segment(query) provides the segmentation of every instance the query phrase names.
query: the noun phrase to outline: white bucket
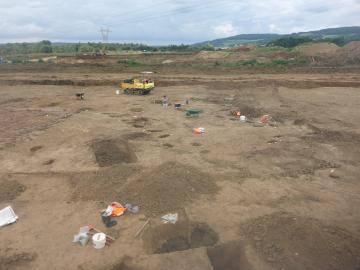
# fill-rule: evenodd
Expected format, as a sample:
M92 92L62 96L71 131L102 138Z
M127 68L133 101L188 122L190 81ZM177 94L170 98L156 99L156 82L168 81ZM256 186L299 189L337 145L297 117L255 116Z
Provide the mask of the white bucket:
M92 238L95 250L96 249L101 249L105 246L106 242L106 235L103 233L98 233L94 234Z
M120 95L120 90L116 90L116 95Z
M240 117L240 121L242 122L246 122L246 116L242 115Z

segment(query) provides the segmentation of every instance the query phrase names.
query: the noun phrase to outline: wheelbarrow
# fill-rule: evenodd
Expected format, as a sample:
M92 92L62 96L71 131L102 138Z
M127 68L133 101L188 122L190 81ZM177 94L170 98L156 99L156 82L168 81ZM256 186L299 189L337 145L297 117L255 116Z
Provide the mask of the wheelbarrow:
M199 109L189 109L187 110L186 111L186 116L189 117L199 117L200 113L203 113L203 110Z

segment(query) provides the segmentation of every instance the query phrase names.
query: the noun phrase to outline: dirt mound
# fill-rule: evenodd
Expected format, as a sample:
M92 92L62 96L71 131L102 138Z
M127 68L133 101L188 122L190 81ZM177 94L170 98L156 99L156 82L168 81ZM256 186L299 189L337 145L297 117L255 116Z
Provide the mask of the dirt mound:
M241 114L244 115L249 118L255 118L259 117L264 114L263 110L256 99L250 94L244 94L242 95L235 95L234 97L234 101L232 102L232 106L234 110L240 110Z
M354 41L344 46L341 52L337 57L339 62L341 62L345 64L360 64L360 41Z
M71 199L73 201L102 201L107 203L114 201L119 201L125 203L120 196L119 193L120 190L127 180L139 170L139 166L118 165L107 168L104 168L94 172L85 172L74 174L72 174L69 181L73 191Z
M228 51L237 52L248 52L256 49L256 46L254 45L240 45L236 46L232 48L228 49Z
M121 192L122 198L140 206L147 215L156 215L170 212L183 207L185 203L197 198L203 194L213 194L219 189L211 176L193 167L184 165L176 162L167 162L148 172L144 173L141 177L133 181L128 182Z
M321 63L324 64L336 66L339 65L359 65L360 63L360 41L353 41L343 47L336 50L330 51L321 55L320 54L316 55L309 55L312 56L318 56L316 60Z
M1 187L0 192L0 202L9 202L13 200L19 196L20 194L26 190L26 187L17 181L10 178L0 182Z
M360 265L360 258L359 254L360 246L360 240L355 238L348 232L337 227L332 227L323 225L317 220L300 217L295 217L285 213L277 213L270 215L261 217L242 227L242 233L247 241L255 250L261 258L265 260L276 269L287 269L292 270L303 269L314 270L321 269L325 270L329 269L359 269Z
M334 54L340 50L340 49L336 44L332 43L313 43L315 44L310 44L298 46L296 49L298 51L302 54L306 56L314 56Z
M347 52L352 52L358 55L360 55L360 41L353 41L348 44L344 46L344 50L349 51Z
M246 117L250 118L254 118L259 117L264 114L261 108L250 106L252 105L249 105L243 104L238 106L240 111L242 115L246 115Z
M100 167L112 166L112 165L124 163L129 163L136 162L137 158L135 154L132 150L130 146L126 141L122 140L106 139L108 140L97 140L92 142L91 146L95 155L96 160Z
M221 52L205 51L201 51L196 55L196 59L197 58L205 60L210 60L223 59L229 56L229 52Z

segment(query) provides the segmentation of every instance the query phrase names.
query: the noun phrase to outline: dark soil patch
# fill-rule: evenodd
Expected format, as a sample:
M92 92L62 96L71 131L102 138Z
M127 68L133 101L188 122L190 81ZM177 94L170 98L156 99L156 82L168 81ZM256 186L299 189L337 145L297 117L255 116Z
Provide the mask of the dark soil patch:
M275 144L282 141L282 136L280 135L276 135L278 136L274 136L271 140L267 141L268 144Z
M192 226L191 239L191 248L197 248L207 246L212 246L216 244L218 242L219 238L217 233L210 227L205 223L199 223Z
M163 146L167 148L172 148L175 146L169 143L164 143Z
M48 160L44 162L43 161L43 165L50 165L54 163L55 161L55 159L50 159Z
M6 256L0 255L0 270L5 270L18 269L18 267L27 266L30 262L35 260L37 256L37 254L33 253L19 253L10 256Z
M145 172L142 176L135 180L128 182L119 195L125 200L131 201L135 204L139 205L146 214L154 216L161 214L165 214L184 206L185 203L197 198L203 194L213 194L217 192L218 188L213 178L209 175L193 167L184 165L176 162L167 162L153 169L149 172Z
M329 174L329 178L330 177L334 179L340 179L341 178L340 175L336 174L338 173L332 172Z
M170 136L169 134L166 134L158 136L160 138L166 138Z
M125 134L121 137L125 140L131 140L146 139L150 137L150 135L146 133L142 132L135 132L131 133Z
M317 158L317 153L322 150L313 143L310 148L308 145L299 143L295 144L284 141L281 141L281 147L274 144L265 149L257 150L249 152L244 156L249 159L261 163L270 156L270 165L281 169L280 176L283 177L289 177L296 178L302 175L314 175L317 170L321 170L341 167L335 160L324 160ZM266 166L270 166L268 162Z
M48 103L47 107L54 107L59 105L61 103L57 102L53 102L49 104Z
M133 112L143 112L143 109L141 108L131 108L130 111Z
M30 149L31 152L36 152L43 148L43 146L35 146L31 148Z
M211 152L212 151L205 149L207 150L203 150L199 152L202 154L207 154Z
M262 110L262 109L253 106L240 104L239 107L241 114L246 116L248 118L255 118L259 117L264 114Z
M156 129L153 129L149 130L146 131L153 133L158 133L164 131L162 130Z
M148 124L150 120L148 118L144 117L138 117L131 121L131 122L135 128L143 128Z
M26 187L15 180L10 176L9 178L3 181L1 181L0 198L0 202L8 202L12 201L18 197L18 196L26 190Z
M214 246L218 242L219 238L217 233L210 227L205 223L196 223L192 224L187 221L189 220L183 220L178 224L172 225L166 224L162 224L151 228L143 238L144 241L151 241L145 246L150 247L150 253L157 254L169 253L178 251L182 251L196 248Z
M245 251L244 244L239 241L233 241L235 242L230 242L220 245L214 247L210 247L207 249L207 253L214 270L251 270L254 268L250 265L246 256Z
M22 102L26 100L23 98L13 98L11 99L0 101L0 105L2 105L11 103Z
M195 248L211 246L215 245L218 241L218 237L217 233L210 228L207 224L197 224L191 231L190 239L183 237L178 237L169 239L161 245L162 246L153 253L157 254L168 253L179 251L182 251Z
M297 119L294 121L294 125L301 126L305 125L306 124L306 120L304 119Z
M198 147L202 145L200 144L202 143L194 142L190 145Z
M73 189L71 201L100 201L107 203L114 201L120 201L123 203L130 202L130 203L134 201L123 201L123 198L119 194L120 191L123 185L127 182L128 178L135 174L139 171L139 166L118 165L107 168L104 168L94 172L83 172L71 175L69 182Z
M107 115L112 118L121 118L124 116L122 114L114 113L108 113L105 115Z
M131 266L132 258L130 257L125 256L125 258L119 262L115 264L110 266L111 267L106 266L106 267L99 269L102 270L141 270L141 268Z
M156 254L169 253L177 251L183 251L191 248L191 243L184 237L175 237L177 238L172 238L167 240L159 249L154 252Z
M222 105L224 102L224 95L220 95L212 94L212 95L205 98L192 98L192 101L201 101L205 103L213 104L217 104Z
M271 265L275 269L303 270L301 269L315 270L322 269L326 270L345 269L359 269L360 265L360 240L347 231L337 227L324 225L320 221L313 219L301 217L296 217L286 213L277 213L255 219L242 227L241 230L242 234L246 240L264 261Z
M259 103L253 94L251 94L251 91L244 90L239 94L234 97L234 101L232 103L232 107L234 110L238 110L240 111L242 115L244 115L248 118L255 118L259 117L264 114L265 114L262 109Z
M282 176L287 177L293 177L295 178L300 176L301 175L314 175L314 173L318 170L330 169L334 168L338 168L341 166L338 164L333 162L315 159L313 158L309 158L308 160L304 159L293 162L284 162L280 165L283 170Z
M349 132L329 131L325 131L327 130L323 131L319 134L315 134L315 138L320 142L329 141L340 142L344 142L359 143L360 141L360 135L355 133Z
M106 140L97 140L92 142L91 146L95 155L96 160L100 167L105 167L123 163L132 163L137 161L137 158L135 154L132 150L129 144L124 140L118 140L108 139Z
M314 132L308 135L303 137L303 139L323 143L333 142L344 143L342 142L351 143L360 143L360 134L358 134L353 132L343 131L337 131L322 129L316 127L312 125L308 125Z

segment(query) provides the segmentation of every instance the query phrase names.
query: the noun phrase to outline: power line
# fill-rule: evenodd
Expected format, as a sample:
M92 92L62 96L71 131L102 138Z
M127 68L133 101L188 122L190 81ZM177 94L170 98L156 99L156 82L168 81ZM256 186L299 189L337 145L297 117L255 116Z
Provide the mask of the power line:
M216 1L209 1L206 3L198 3L194 5L194 4L183 7L178 8L161 14L155 15L146 16L139 18L131 18L127 20L120 20L120 23L124 24L125 23L131 23L142 22L150 20L156 20L174 15L184 13L191 13L191 11L200 11L195 9L203 8L207 8L221 4L229 4L229 1L223 0L224 1L218 0ZM134 14L129 13L132 17ZM216 9L215 12L217 11ZM135 12L138 13L140 12Z
M102 28L101 27L100 31L102 38L103 43L107 43L109 38L109 33L111 32L107 27L106 29Z

